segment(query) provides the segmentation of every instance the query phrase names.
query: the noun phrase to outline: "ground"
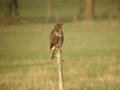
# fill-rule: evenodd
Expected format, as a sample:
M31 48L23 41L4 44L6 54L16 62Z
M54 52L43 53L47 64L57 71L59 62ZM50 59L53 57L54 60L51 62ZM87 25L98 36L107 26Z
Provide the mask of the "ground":
M69 22L63 23L63 28L65 39L63 46L63 52L61 57L65 60L62 63L64 78L64 82L65 90L119 90L120 88L120 46L120 22L112 20L106 21L83 21L76 23ZM50 24L32 23L25 23L23 24L18 24L6 26L0 26L0 90L58 90L58 74L56 60L50 60L49 53L50 55L49 46L49 36L52 29L55 23Z

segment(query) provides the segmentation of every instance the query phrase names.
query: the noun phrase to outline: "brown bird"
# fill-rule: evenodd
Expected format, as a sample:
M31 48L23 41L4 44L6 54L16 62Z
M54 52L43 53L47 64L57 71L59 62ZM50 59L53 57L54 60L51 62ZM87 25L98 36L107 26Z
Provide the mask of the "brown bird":
M64 40L64 36L63 32L62 27L63 24L61 23L57 23L54 27L51 33L50 34L50 45L51 55L51 59L54 59L55 55L55 53L59 50L62 52L61 48Z

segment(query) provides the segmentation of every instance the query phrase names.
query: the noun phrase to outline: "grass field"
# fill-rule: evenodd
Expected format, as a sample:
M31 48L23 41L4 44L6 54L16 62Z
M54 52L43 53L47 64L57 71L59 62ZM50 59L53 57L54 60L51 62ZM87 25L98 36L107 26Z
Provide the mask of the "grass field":
M52 29L55 24L56 13L60 17L60 21L64 22L63 28L65 39L63 46L63 52L61 57L65 60L62 62L64 78L64 84L65 90L120 90L120 22L114 19L116 18L108 19L103 18L102 20L89 21L81 20L80 22L74 23L72 22L74 14L77 13L78 9L81 4L76 0L69 0L67 3L65 0L61 0L62 4L56 0L51 0L50 18L50 22L47 24L45 24L45 20L47 11L47 7L46 0L19 0L19 12L22 19L22 23L13 23L7 26L1 25L2 16L2 9L0 6L0 90L58 90L58 74L56 60L51 61L49 55L50 54L49 47L49 36ZM98 17L108 11L107 15L116 16L117 13L112 0L96 0L95 5L95 16Z
M89 22L83 21L78 23L64 23L63 30L64 30L65 40L63 47L63 52L62 57L64 60L63 67L65 90L120 90L120 49L120 23L116 21L99 21ZM58 90L58 74L56 60L51 61L49 58L49 34L55 24L47 24L27 23L25 24L19 24L7 26L1 26L0 29L0 90Z

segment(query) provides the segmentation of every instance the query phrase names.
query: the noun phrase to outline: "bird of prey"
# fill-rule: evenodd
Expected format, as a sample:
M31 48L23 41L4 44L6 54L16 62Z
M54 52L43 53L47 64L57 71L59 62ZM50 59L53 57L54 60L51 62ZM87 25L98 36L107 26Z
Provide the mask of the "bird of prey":
M54 59L55 55L55 53L59 50L62 52L61 48L64 40L64 36L62 28L63 24L61 23L57 23L54 27L50 34L50 45L51 55L51 59Z

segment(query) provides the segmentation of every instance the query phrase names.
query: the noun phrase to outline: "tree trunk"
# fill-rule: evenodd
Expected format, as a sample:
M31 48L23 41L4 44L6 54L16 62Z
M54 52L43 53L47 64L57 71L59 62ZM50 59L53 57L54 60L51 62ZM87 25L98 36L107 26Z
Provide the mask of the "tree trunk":
M120 0L113 0L115 1L115 5L117 9L117 16L120 21Z
M13 2L15 13L15 17L16 21L20 21L20 18L18 10L18 0L13 0Z
M46 23L48 23L50 18L50 0L47 0L47 10L46 19Z
M19 1L15 0L14 0L13 4L14 2L15 12L15 16L18 17L19 16L18 9L18 2Z
M5 24L9 24L11 22L11 18L12 8L12 0L2 0L3 10L3 15L4 19L3 17L4 20L3 20Z
M12 20L12 14L13 8L14 6L14 11L15 17L18 22L19 18L18 9L18 4L17 0L2 0L3 12L3 18L4 16L3 20L5 24L10 24Z
M85 11L86 17L84 17L88 20L93 20L94 18L94 0L85 0Z

